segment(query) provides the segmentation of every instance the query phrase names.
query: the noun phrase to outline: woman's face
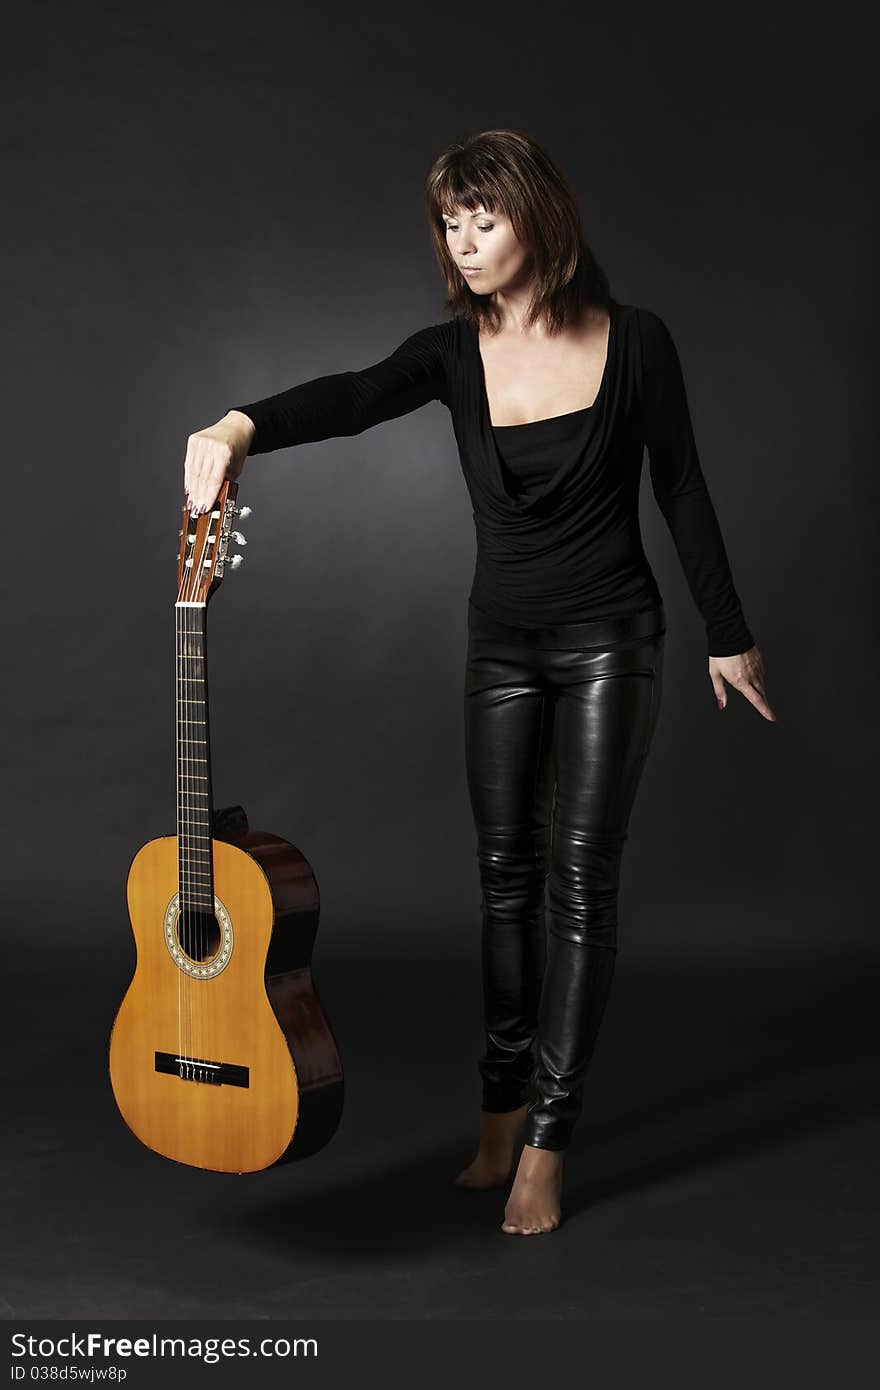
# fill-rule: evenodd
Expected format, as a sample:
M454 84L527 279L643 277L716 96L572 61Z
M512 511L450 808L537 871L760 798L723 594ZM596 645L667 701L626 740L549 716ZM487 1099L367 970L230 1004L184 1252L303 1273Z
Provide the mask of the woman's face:
M527 249L517 238L509 219L501 213L488 213L481 207L474 213L461 208L453 214L444 214L447 246L454 261L473 291L478 294L490 294L496 291L508 292L523 287L529 279L530 259Z

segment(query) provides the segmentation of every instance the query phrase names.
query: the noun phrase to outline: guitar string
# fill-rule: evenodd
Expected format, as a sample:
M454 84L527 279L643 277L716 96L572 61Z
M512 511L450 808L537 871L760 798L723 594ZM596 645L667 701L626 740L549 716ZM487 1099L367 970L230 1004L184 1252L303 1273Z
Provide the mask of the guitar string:
M187 782L189 770L189 755L187 742L186 707L183 703L182 680L189 654L188 650L186 617L187 609L178 607L176 611L177 643L177 704L176 729L179 754L178 801L178 846L179 868L178 937L180 951L185 951L184 943L188 941L187 914L190 887L186 844L187 830ZM185 970L178 964L179 1055L182 1061L187 1057L187 1035L186 1018L188 997ZM189 543L189 519L187 519L182 582L178 598L183 603L183 595L189 592L187 559L195 553L195 546Z
M199 899L198 906L194 906L194 945L193 956L196 971L207 952L208 913L212 906L211 827L204 824L206 816L192 813L189 820L200 828L192 832L190 838L196 837L196 850L190 860L193 875L196 879L193 896ZM206 606L184 610L189 616L191 644L199 671L199 687L205 699L207 686L205 624ZM205 709L200 720L192 702L187 704L187 711L192 707L194 713L188 721L189 728L198 729L198 752L204 755L202 762L192 761L188 793L190 813L200 810L197 801L198 782L195 767L202 767L206 776L208 772ZM194 972L189 978L189 998L190 1056L197 1055L195 1037L200 1011L204 1001L199 990L199 978ZM193 597L199 594L209 548L209 539L213 518L213 508L206 514L202 544L197 567L194 561ZM203 876L207 878L207 885L201 882ZM201 1039L201 1026L198 1030Z
M186 895L186 953L190 960L196 955L194 932L197 922L196 915L199 906L197 900L197 845L194 839L192 784L198 745L195 741L190 709L185 692L182 696L183 724L186 756L184 784L184 816ZM194 1054L193 1021L193 977L191 967L186 969L183 980L185 1003L185 1046L187 1059L191 1060ZM192 632L192 609L182 609L185 659L198 656ZM184 659L183 665L199 668L198 660ZM195 552L192 572L195 573ZM184 691L189 686L185 682Z
M184 916L185 894L183 848L183 819L182 806L184 770L183 761L185 751L181 736L181 716L180 693L182 658L181 614L184 610L175 604L175 634L176 674L175 697L175 739L177 755L176 800L178 879L178 909L176 931L180 945L184 938ZM186 576L186 560L189 549L189 514L184 512L184 534L183 561L176 603L181 602ZM182 1014L182 972L178 963L177 972L178 994L178 1058L183 1059Z
M194 846L192 837L191 788L194 748L189 710L182 693L182 723L185 756L182 812L184 841L183 850L185 887L184 930L186 955L191 958L194 953L193 937L193 917L195 906ZM186 1059L191 1058L193 1049L192 1026L192 976L188 968L182 974L184 1001L184 1046ZM197 667L199 662L187 659L195 656L190 631L190 608L181 609L183 636L183 665ZM193 545L193 574L195 573L196 553Z
M180 821L181 893L179 917L181 950L187 953L189 940L188 924L190 911L191 877L188 835L188 787L190 747L187 741L188 732L185 706L182 702L182 689L180 695L178 728L181 742L182 758L182 772L180 792ZM182 997L181 1023L182 1041L181 1054L184 1059L188 1056L188 977L182 961L180 967L180 985ZM189 655L186 617L188 609L179 609L181 636L181 667L193 664L186 659ZM195 549L191 546L188 553L193 554Z
M178 636L177 739L182 763L178 789L179 910L178 915L180 948L188 958L193 956L193 913L197 910L191 900L195 890L192 848L192 791L194 755L191 746L193 729L187 701L188 669L197 653L193 650L192 629L186 617L192 611L186 607L176 608ZM179 967L179 1032L181 1036L180 1055L184 1060L193 1056L192 980L189 971ZM188 541L184 555L184 576L183 593L193 594L193 580L198 572L196 546ZM186 563L192 557L192 566Z
M195 610L187 607L180 609L183 647L181 666L187 668L182 674L181 723L184 752L184 771L182 791L183 848L184 904L183 913L185 953L189 960L196 960L199 955L197 934L201 902L197 901L198 891L199 858L194 839L194 786L197 764L195 722L191 716L188 696L190 667L201 668L196 632L192 620ZM195 1056L194 1023L194 976L188 967L182 971L182 984L184 999L184 1054L189 1060ZM197 598L203 556L194 542L191 548L192 562L187 589L191 602ZM198 521L194 535L198 537Z
M196 951L196 971L206 955L208 918L211 908L211 828L206 822L202 798L195 796L200 784L194 774L191 796L195 812L194 821L198 827L195 860L198 877L197 887L200 904L195 919ZM199 686L201 697L206 697L207 674L206 667L206 608L188 610L194 630L193 645L198 652ZM201 1047L193 1055L204 1055L205 1050L200 1014L204 1006L204 993L198 976L194 974L191 984L194 1017L193 1024ZM195 765L208 774L205 706L200 715L196 706L192 704L193 724L197 726L199 739L198 750L205 760ZM210 510L205 519L204 551L200 557L198 588L200 589L212 520Z
M190 904L190 897L202 888L193 879L202 872L193 868L191 847L184 847L182 839L193 839L192 820L193 803L198 795L208 801L207 786L199 788L198 781L208 782L206 639L206 603L196 608L176 607L177 661L177 709L176 716L178 763L178 921L183 929L183 939L189 943L192 936L195 950L185 952L197 963L207 957L209 916L213 916L213 827L208 823L207 806L201 806L201 824L207 824L205 864L207 883L203 892L211 910ZM178 1024L179 1056L191 1059L195 1056L195 1025L202 1031L201 1011L206 1001L194 992L197 981L189 972L178 969ZM184 550L183 580L178 590L179 601L183 592L197 593L205 566L213 521L223 512L214 506L207 516L200 554L192 545L192 568L186 564L190 548L188 538ZM186 665L187 658L200 665L199 680L203 710L200 722L189 715L189 706L195 702L186 687L193 683ZM201 762L187 748L196 725L200 728L199 748L205 753ZM188 537L191 516L184 507L184 523ZM198 615L195 627L187 622L187 614ZM186 581L188 568L192 576L188 587ZM200 764L204 769L201 775L196 769Z
M195 838L197 821L194 815L193 781L199 747L195 737L196 732L190 706L184 693L184 724L187 756L184 795L188 924L187 929L187 956L193 961L198 955L196 935L200 910L198 842ZM194 1005L194 976L190 965L184 975L184 988L186 1003L186 1056L191 1060L195 1054L193 1009ZM200 671L201 664L198 659L198 644L194 633L193 616L195 610L186 607L183 611L185 653L188 659L182 664ZM191 595L195 599L197 560L194 547L193 556ZM189 689L190 683L186 682L183 690Z
M197 609L184 610L192 614L195 621L195 643L198 647L198 664L200 668L200 697L203 701L201 713L191 721L198 724L200 741L199 748L205 757L199 765L203 768L204 786L199 786L200 778L194 772L191 779L196 785L191 791L191 799L197 799L197 821L200 825L199 857L206 882L202 891L204 902L196 916L197 962L204 962L208 955L209 935L214 914L213 887L213 830L208 813L208 795L209 761L207 716L207 601ZM214 503L207 515L198 571L199 577L197 589L201 587L201 578L207 566L213 572L214 555L211 551L211 537L213 529L215 552L221 509ZM208 978L194 977L190 987L201 1050L200 1056L205 1052L204 1023L208 1000L203 987Z

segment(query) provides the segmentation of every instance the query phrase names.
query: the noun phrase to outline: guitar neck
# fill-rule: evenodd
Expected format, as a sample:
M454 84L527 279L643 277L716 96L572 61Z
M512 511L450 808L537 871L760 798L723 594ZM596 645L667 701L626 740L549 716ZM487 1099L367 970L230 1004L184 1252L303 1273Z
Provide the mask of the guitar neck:
M210 754L207 666L207 603L178 601L175 606L176 622L176 661L177 825L180 905L212 912L214 903L212 842L213 806Z

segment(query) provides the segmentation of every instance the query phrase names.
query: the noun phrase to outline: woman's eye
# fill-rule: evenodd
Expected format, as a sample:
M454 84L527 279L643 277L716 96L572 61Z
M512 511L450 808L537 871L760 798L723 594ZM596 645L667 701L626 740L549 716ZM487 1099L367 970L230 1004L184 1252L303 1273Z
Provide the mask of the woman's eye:
M492 230L494 224L482 225L478 224L479 230L486 231Z

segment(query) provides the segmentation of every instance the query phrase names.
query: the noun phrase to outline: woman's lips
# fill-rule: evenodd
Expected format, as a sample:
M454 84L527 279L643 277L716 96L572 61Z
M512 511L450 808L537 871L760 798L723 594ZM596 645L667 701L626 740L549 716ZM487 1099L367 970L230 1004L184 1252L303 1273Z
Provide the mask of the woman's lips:
M474 275L482 272L482 268L465 267L461 267L463 274L468 275Z

